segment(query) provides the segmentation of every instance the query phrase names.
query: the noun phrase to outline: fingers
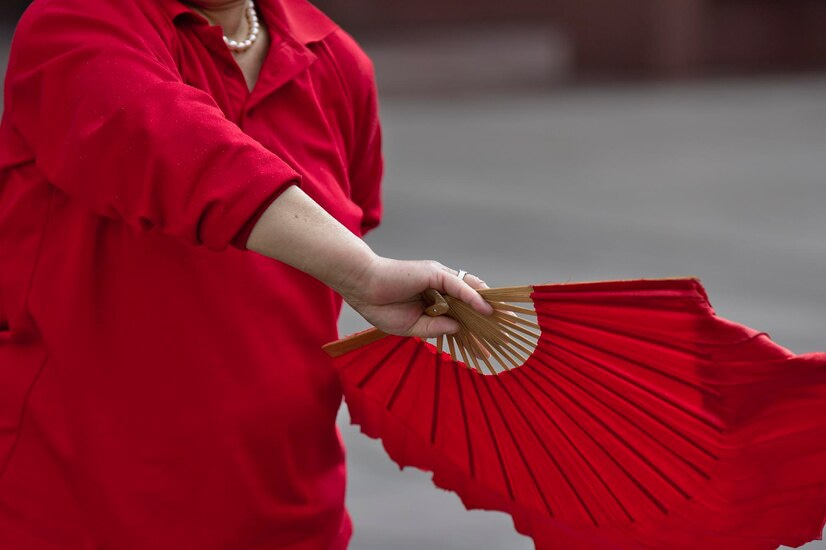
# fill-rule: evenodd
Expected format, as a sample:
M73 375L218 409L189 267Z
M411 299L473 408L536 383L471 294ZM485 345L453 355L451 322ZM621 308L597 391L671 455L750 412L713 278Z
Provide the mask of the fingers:
M486 289L490 288L483 280L476 276L469 273L464 276L464 281L475 290L479 290Z
M490 288L482 279L471 273L464 272L463 275L462 280L474 289L478 290ZM457 277L461 272L457 270L444 266L438 262L434 262L435 265Z
M435 288L443 291L452 296L461 300L469 305L478 312L484 315L489 315L493 313L493 309L467 280L471 278L469 274L465 276L465 280L460 279L451 272L446 270L441 270L437 272L439 286ZM483 281L473 276L477 288L487 288Z

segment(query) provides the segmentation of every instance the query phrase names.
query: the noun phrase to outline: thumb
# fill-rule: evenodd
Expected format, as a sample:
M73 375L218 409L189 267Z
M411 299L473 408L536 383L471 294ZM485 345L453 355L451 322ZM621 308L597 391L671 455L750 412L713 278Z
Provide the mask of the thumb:
M422 338L434 338L446 334L455 334L460 328L458 322L446 316L431 317L427 315L421 315L408 332L408 336L416 336Z

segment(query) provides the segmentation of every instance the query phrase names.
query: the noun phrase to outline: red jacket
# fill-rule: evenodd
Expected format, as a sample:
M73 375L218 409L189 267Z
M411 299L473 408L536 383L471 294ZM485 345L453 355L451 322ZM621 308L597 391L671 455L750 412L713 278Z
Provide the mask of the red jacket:
M285 265L243 249L246 237L262 211L285 187L295 183L357 235L379 222L380 136L371 63L350 37L303 0L256 0L273 40L256 88L249 94L242 74L222 40L222 32L175 0L37 0L19 23L12 48L0 136L0 549L323 549L345 547L352 527L344 509L345 459L334 419L341 399L337 378L320 345L335 338L340 299L321 283Z

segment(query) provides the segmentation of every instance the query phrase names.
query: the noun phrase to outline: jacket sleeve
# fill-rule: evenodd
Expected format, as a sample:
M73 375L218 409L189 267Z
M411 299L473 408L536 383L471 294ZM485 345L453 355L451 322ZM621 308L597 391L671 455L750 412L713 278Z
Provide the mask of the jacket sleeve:
M7 110L13 127L33 151L37 167L53 185L98 213L147 230L154 229L213 250L224 250L252 216L290 185L299 183L299 174L231 122L208 94L184 83L167 45L156 25L131 13L123 14L109 2L100 2L100 10L90 15L87 3L72 10L72 1L35 3L20 23L15 36L7 79Z
M325 42L331 51L336 66L347 90L351 110L352 132L349 149L349 177L351 188L351 198L363 211L361 227L362 236L380 224L382 213L381 187L383 172L382 135L379 114L379 107L374 68L373 63L352 37L342 30L338 28Z
M363 214L361 227L363 235L380 224L382 214L381 185L383 173L383 162L381 132L377 93L371 69L369 79L364 84L364 89L361 96L357 98L355 117L355 141L350 165L353 200L362 208Z

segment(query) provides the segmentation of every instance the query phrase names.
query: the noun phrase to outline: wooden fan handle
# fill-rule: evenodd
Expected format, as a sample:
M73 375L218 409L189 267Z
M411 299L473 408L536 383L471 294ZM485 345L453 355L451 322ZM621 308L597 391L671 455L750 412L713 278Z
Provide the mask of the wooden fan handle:
M431 288L426 290L423 294L425 299L429 305L425 310L426 314L432 317L440 316L446 314L450 308L443 295L436 290Z
M322 348L329 356L335 358L354 350L379 340L389 335L375 328L371 328L342 339L326 344Z

